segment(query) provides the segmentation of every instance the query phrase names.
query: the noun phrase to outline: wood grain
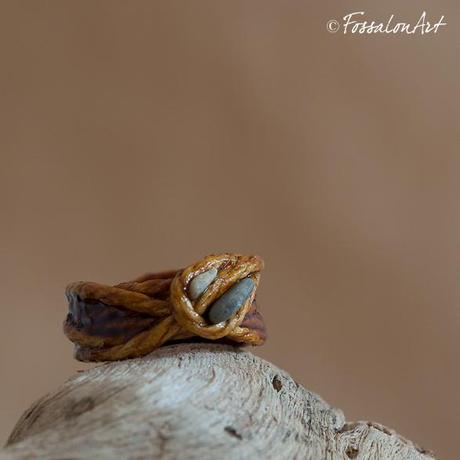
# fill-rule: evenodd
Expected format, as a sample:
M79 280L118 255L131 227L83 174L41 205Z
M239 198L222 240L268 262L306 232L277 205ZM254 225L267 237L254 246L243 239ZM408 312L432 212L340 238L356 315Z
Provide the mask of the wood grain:
M282 459L360 459L429 460L432 455L383 426L367 422L347 423L341 410L331 407L318 396L302 387L283 371L246 351L227 345L199 343L173 345L161 348L143 358L105 364L76 375L58 389L36 402L20 419L0 455L0 459L89 459L102 458L135 459Z

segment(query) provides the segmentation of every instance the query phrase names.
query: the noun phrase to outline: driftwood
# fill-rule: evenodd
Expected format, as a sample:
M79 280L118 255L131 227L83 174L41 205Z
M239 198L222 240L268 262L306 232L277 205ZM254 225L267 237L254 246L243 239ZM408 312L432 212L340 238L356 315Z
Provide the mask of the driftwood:
M433 459L432 455L380 425L367 422L346 423L343 412L330 406L319 397L299 385L286 373L252 354L230 346L213 344L181 344L162 348L143 358L105 364L76 375L54 392L37 401L19 420L4 450L0 451L0 459L188 459L315 459Z

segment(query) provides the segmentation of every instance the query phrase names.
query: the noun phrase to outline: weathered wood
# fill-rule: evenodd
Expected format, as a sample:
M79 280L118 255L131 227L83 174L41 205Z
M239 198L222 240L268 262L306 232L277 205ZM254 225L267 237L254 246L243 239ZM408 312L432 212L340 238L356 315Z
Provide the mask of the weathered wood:
M55 391L35 403L19 420L4 450L0 452L0 459L156 459L313 459L377 459L426 460L434 457L383 426L366 422L346 423L342 411L331 407L320 398L295 382L289 375L267 362L247 352L230 346L213 344L182 344L162 348L143 358L106 364L78 374Z

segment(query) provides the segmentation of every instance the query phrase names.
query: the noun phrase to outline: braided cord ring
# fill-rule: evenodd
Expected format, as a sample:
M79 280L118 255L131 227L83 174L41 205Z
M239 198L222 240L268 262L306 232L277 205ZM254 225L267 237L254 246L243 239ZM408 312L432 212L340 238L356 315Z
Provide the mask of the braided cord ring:
M256 256L245 256L233 254L210 255L183 270L146 274L131 281L112 286L91 282L79 282L70 284L65 291L69 302L69 311L64 326L64 332L75 345L75 358L84 361L107 361L125 359L144 355L168 342L207 340L216 340L254 345L262 345L266 338L264 321L257 309L255 297L263 264L263 260Z

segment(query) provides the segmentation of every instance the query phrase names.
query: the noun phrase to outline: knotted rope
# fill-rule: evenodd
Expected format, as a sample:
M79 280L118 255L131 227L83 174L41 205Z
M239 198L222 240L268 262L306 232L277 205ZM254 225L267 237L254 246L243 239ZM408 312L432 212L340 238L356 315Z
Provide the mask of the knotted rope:
M149 274L115 286L109 286L91 282L79 282L70 284L65 291L69 302L69 313L64 324L64 332L75 345L75 358L84 361L113 361L145 355L167 342L189 340L199 338L207 340L227 340L250 345L261 345L266 338L263 320L257 309L255 297L264 263L259 257L230 254L210 255L183 270ZM237 283L246 278L250 278L254 284L252 291L233 315L224 321L213 325L206 316L210 307ZM215 269L218 273L197 299L190 299L190 284L197 276Z

